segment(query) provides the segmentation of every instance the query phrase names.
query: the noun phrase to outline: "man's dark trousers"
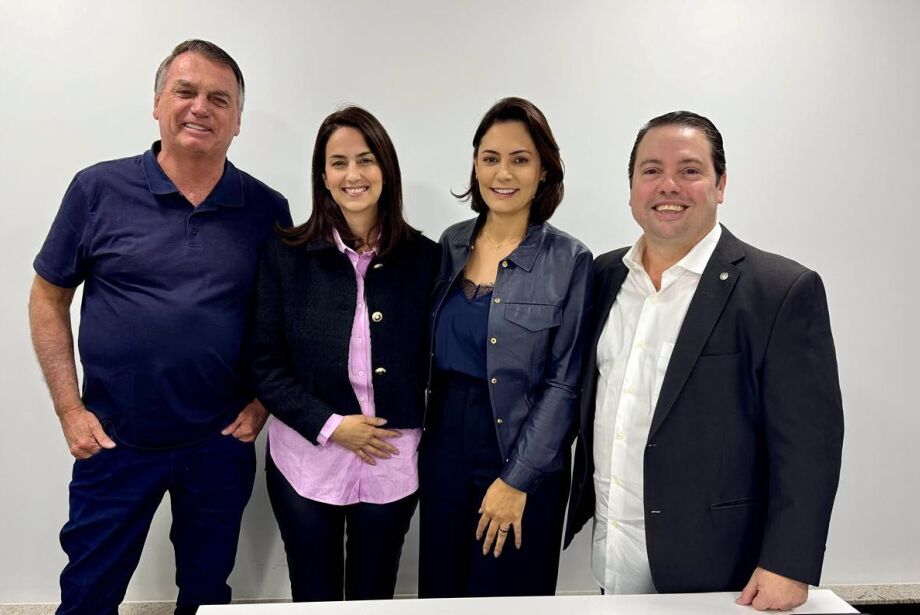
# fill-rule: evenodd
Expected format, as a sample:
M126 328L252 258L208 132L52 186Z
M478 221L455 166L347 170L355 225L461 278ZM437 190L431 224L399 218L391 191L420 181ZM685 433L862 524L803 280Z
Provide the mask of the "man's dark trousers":
M251 494L256 466L254 445L218 433L200 442L175 448L152 450L133 448L119 441L117 448L101 451L91 458L75 461L70 489L70 514L59 538L70 562L61 574L62 602L57 614L116 615L140 556L153 517L165 493L169 492L173 519L170 536L175 549L176 583L179 588L176 614L195 613L198 605L229 603L231 592L226 582L234 564L243 510Z

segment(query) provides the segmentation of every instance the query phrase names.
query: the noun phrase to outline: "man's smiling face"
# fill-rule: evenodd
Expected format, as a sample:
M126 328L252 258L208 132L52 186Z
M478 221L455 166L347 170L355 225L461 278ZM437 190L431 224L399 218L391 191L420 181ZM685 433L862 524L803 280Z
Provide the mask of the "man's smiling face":
M726 178L724 174L717 179L711 156L710 145L704 133L695 128L674 124L651 128L644 136L637 149L635 168L631 180L630 205L634 219L643 229L648 245L688 251L716 225L718 205L723 201Z
M195 154L209 156L225 157L233 138L239 134L241 117L237 80L232 69L193 52L186 52L175 58L168 69L163 89L155 95L153 117L159 121L163 152L169 155Z

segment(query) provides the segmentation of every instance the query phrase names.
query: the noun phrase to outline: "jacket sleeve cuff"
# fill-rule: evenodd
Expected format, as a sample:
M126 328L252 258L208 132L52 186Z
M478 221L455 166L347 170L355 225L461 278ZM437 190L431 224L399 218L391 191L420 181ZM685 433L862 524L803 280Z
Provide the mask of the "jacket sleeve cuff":
M344 419L344 416L337 414L332 414L322 427L317 437L318 444L322 446L327 446L329 439L334 432Z
M542 473L528 466L519 460L512 458L512 460L506 464L499 477L502 481L519 490L528 493L532 493L539 485L543 477Z

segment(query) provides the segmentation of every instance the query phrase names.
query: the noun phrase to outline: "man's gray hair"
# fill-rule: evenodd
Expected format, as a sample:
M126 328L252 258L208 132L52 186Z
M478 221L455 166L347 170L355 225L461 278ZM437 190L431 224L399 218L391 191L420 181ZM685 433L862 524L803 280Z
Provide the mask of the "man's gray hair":
M231 69L235 75L238 87L238 103L240 113L243 109L245 90L245 82L241 71L235 60L216 44L200 39L189 39L178 44L162 62L157 70L155 80L155 94L161 94L165 86L168 70L175 58L184 53L189 52L199 54L214 62L225 65Z

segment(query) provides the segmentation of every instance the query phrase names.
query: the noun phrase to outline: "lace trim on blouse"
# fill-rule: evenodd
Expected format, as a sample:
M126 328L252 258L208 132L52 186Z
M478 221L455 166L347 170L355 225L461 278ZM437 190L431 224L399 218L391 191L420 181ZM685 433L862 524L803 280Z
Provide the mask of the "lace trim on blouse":
M494 288L494 284L484 284L478 285L464 277L461 280L461 291L467 300L471 301L482 297L492 292Z

